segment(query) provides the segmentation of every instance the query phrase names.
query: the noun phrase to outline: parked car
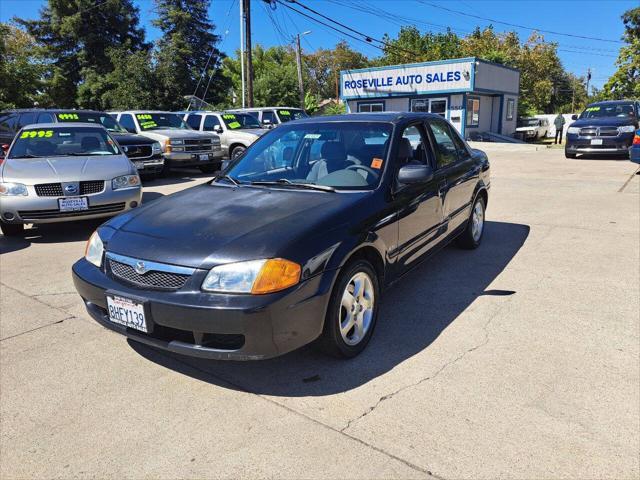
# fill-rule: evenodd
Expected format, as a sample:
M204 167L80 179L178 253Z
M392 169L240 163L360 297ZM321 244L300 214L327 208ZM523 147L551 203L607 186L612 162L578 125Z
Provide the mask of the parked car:
M167 173L170 168L180 168L197 167L204 173L212 173L220 169L222 160L222 151L219 137L213 133L195 131L186 124L178 114L171 112L136 110L138 111L129 111L111 112L126 130L133 133L138 133L160 143L165 161L163 173Z
M549 127L549 123L547 119L529 118L520 118L516 130L516 131L522 134L525 140L535 140L545 138L547 135Z
M260 123L254 116L247 113L217 112L201 111L193 111L189 112L182 112L184 121L195 130L212 132L219 135L223 152L225 158L232 159L244 153L247 147L267 131L261 127Z
M599 102L588 105L579 117L574 115L574 121L567 130L565 145L565 157L570 158L576 158L577 154L604 155L614 154L627 156L634 137L634 133L640 126L639 122L640 114L640 102L628 100Z
M138 207L141 201L142 193L139 176L135 168L115 141L101 125L91 125L83 123L50 123L29 125L20 130L0 163L0 225L5 236L18 235L23 231L25 223L46 223L80 219L108 217Z
M632 162L640 164L640 129L635 132L635 134L632 143L632 145L629 150L629 157Z
M329 353L343 357L354 357L366 347L376 324L382 291L438 248L454 240L463 247L473 249L481 244L490 181L487 155L468 146L451 124L437 114L392 112L309 118L283 125L262 136L213 181L158 200L133 213L121 215L99 227L89 240L85 256L73 265L73 281L91 316L99 323L134 340L183 354L216 359L253 360L281 355L315 340ZM409 140L417 134L422 141L415 149Z
M0 135L4 135L1 141L10 144L19 128L31 124L67 122L87 123L102 125L118 143L126 155L134 164L141 175L155 176L163 170L164 161L160 144L155 141L140 135L129 133L108 113L91 110L47 109L20 109L0 112ZM11 139L7 139L12 135Z
M253 115L261 124L264 128L272 128L289 121L308 117L305 111L299 108L285 107L262 107L258 108L249 108L228 110L229 112L246 113Z

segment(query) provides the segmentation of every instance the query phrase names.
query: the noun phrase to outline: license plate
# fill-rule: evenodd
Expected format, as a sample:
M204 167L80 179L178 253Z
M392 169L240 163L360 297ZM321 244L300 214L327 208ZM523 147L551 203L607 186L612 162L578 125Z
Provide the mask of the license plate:
M145 165L144 162L134 162L134 165L138 170L143 169L144 169Z
M199 160L202 161L208 161L209 159L209 155L207 154L200 154L199 156Z
M591 141L591 145L601 145L603 144L603 140L601 139L592 139Z
M88 202L86 197L71 197L69 198L62 198L58 199L59 209L61 212L76 211L89 210Z
M148 332L143 304L127 298L119 296L113 296L107 295L108 316L110 321L144 332Z

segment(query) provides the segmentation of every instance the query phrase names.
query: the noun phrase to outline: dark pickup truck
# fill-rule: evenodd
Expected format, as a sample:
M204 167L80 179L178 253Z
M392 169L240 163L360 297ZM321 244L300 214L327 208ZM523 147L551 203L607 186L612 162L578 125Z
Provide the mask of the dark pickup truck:
M576 158L577 154L600 155L617 155L628 156L633 140L635 131L639 128L640 108L640 102L628 100L620 101L608 101L589 104L579 117L574 115L575 122L570 125L567 131L565 149L565 157L570 158Z
M140 175L149 176L154 176L162 171L164 164L161 147L159 143L140 135L128 133L109 113L91 110L51 109L20 109L0 112L0 145L10 145L15 135L20 128L30 124L72 122L88 123L102 125L118 143L127 156L136 167Z

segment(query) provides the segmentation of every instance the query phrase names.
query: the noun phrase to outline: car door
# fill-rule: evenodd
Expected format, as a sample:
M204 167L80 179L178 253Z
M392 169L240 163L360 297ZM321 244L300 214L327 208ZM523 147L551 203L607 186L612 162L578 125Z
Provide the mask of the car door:
M441 199L438 195L438 186L435 179L425 183L406 185L396 184L394 194L394 201L397 205L398 217L398 242L397 251L398 259L397 264L401 272L405 270L426 253L441 239L443 216ZM423 163L434 167L432 151L429 144L430 140L422 122L417 122L407 126L399 136L395 151L396 173L403 165Z
M475 185L474 179L478 177L479 171L475 168L471 154L464 142L445 120L430 118L427 122L433 145L436 164L435 178L437 182L439 195L442 201L443 221L447 232L453 231L465 222L468 218L470 206Z

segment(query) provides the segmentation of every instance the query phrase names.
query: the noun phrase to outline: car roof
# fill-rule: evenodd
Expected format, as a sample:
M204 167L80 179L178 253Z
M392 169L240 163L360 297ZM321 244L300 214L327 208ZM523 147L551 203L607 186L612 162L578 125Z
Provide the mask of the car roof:
M122 113L141 114L150 113L171 114L175 114L179 116L180 112L175 112L163 110L116 110L118 111L113 111L109 113Z
M267 107L257 107L237 108L227 110L229 111L258 111L262 110L279 109L302 110L300 107L298 107L276 106L271 106Z
M23 129L40 129L38 130L47 129L56 129L72 127L83 128L97 128L105 130L104 126L97 124L92 123L72 122L59 122L55 123L42 123L26 125Z
M77 109L55 108L23 108L19 109L6 109L1 111L0 113L30 113L49 112L53 113L57 112L70 113L110 113L101 110L85 109Z
M351 113L339 115L308 117L294 121L298 123L337 122L359 121L376 122L387 122L394 123L406 120L418 119L435 118L443 119L443 117L437 114L422 112L376 112L372 113Z
M626 104L630 104L635 103L635 101L630 99L631 100L614 100L600 101L592 103L591 103L587 106L596 105L609 105Z

